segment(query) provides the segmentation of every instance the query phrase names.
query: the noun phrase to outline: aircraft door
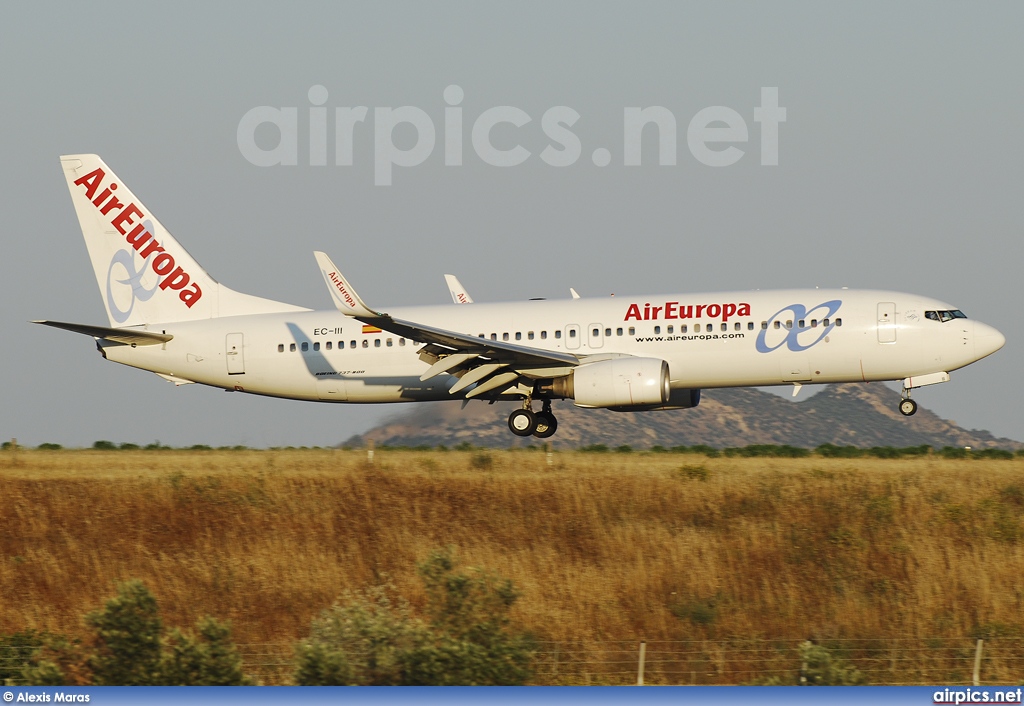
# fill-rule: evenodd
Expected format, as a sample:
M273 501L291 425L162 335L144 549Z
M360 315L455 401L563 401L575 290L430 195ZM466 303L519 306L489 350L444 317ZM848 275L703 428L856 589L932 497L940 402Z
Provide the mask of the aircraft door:
M603 328L601 323L591 323L588 328L589 339L588 340L588 344L591 349L600 349L603 345Z
M896 307L895 303L889 302L880 302L877 307L877 334L879 343L896 343Z
M227 370L229 375L239 375L245 373L244 358L244 333L229 333L226 337L226 352Z
M575 324L570 324L565 327L565 347L571 350L578 349L581 344L580 326Z

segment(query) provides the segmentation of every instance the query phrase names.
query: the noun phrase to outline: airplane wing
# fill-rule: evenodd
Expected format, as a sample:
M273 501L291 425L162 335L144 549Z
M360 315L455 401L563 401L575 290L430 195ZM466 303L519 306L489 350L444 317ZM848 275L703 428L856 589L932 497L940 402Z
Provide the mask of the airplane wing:
M326 284L330 290L336 306L342 313L364 323L414 341L427 344L420 352L420 358L432 366L420 377L423 381L444 373L462 378L451 389L452 395L476 383L476 387L465 397L480 396L490 391L499 394L517 382L520 377L534 378L564 375L581 362L577 356L568 353L544 350L502 341L492 340L395 318L383 312L376 312L366 305L325 253L315 252L316 257Z
M38 320L31 322L66 330L118 343L141 346L161 344L171 340L173 335L126 328L112 328L88 325L44 320Z
M455 304L472 304L473 300L456 276L451 274L445 274L445 279L452 297Z

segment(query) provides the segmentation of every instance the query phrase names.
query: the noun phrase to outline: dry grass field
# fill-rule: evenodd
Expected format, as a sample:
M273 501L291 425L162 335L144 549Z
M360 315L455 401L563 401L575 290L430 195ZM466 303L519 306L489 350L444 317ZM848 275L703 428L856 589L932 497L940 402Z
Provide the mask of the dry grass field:
M0 452L0 633L34 629L84 636L83 616L113 594L116 582L139 577L153 590L168 625L190 627L204 614L231 620L238 643L288 643L307 634L311 618L348 590L388 581L417 607L425 600L414 566L437 547L453 546L464 565L482 567L513 579L523 594L513 611L516 622L543 640L581 648L608 640L843 639L963 639L978 635L1024 637L1024 460L708 458L677 454L559 452L550 467L543 452L378 451L372 466L361 451L18 451Z

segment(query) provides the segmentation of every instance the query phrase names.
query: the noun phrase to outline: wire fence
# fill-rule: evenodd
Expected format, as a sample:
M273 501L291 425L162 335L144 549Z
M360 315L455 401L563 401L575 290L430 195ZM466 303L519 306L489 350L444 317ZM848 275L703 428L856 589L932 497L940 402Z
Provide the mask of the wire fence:
M647 685L729 685L766 683L799 684L802 670L799 641L762 639L727 639L713 640L646 641L641 665L641 640L537 643L532 683L543 685L637 685L640 674ZM840 639L819 642L835 660L842 660L858 670L869 685L971 685L977 663L980 685L1019 684L1024 681L1024 638L1004 637L984 640L979 657L977 639L967 638L934 638ZM264 685L291 684L295 670L295 643L250 643L237 645L245 673ZM13 674L24 660L24 654L0 646L0 674ZM12 686L20 680L9 677Z

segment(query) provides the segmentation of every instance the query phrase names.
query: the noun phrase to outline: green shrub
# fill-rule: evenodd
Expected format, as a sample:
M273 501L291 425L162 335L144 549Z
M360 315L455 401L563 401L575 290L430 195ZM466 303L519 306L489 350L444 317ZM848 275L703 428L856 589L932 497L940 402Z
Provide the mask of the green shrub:
M105 440L98 440L93 443L92 448L96 450L117 450L117 445L111 441Z
M969 451L965 448L946 446L941 449L938 453L944 458L951 459L964 459L968 457Z
M472 455L470 459L470 466L475 469L490 469L493 465L493 459L491 455L485 452L477 452Z
M710 476L710 472L703 466L685 465L680 468L676 472L679 477L685 480L695 480L704 482L708 480Z
M198 639L174 628L165 639L156 599L141 581L132 580L118 586L117 596L107 601L103 609L86 615L86 623L96 631L94 642L95 651L88 660L94 684L116 686L190 685L205 686L252 684L241 672L241 659L230 639L230 627L208 617L197 623Z
M620 445L613 450L618 453L629 453L633 452L633 448L629 445Z
M96 652L89 661L96 685L131 686L160 684L160 656L162 625L155 598L140 580L132 580L117 586L117 596L107 601L103 610L86 615L86 623L96 631Z
M973 453L973 456L977 458L1005 460L1011 460L1015 457L1012 452L1002 449L992 448L979 450Z
M32 629L5 635L0 635L0 685L21 680L23 669L28 666L32 657L44 645L44 637Z
M198 639L174 629L165 641L160 667L160 681L166 685L211 686L232 686L249 685L254 683L243 674L241 657L231 639L230 626L207 616L197 624Z
M579 451L583 452L592 453L607 453L609 450L609 446L602 444L594 444L592 445L580 447Z
M511 632L507 615L518 596L511 582L481 571L460 573L449 552L435 552L418 568L428 596L427 622L414 617L408 604L400 599L392 600L387 587L375 587L360 593L347 593L343 603L333 606L313 621L310 637L298 645L295 681L301 685L519 685L531 677L530 663L535 649L531 637Z
M853 446L839 446L829 443L818 446L814 451L819 455L828 458L857 458L863 456L865 452L861 449Z
M62 445L55 443L41 443L36 449L43 450L60 450L63 448Z

